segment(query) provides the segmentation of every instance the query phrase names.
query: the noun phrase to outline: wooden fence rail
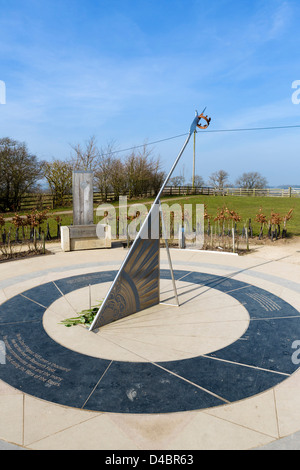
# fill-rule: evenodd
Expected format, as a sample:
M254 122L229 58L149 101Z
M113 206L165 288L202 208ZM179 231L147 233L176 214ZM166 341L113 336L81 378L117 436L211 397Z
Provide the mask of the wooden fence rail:
M228 188L221 189L209 187L197 187L193 189L191 186L167 186L162 194L165 196L169 196L204 195L215 196L220 195L225 196L250 197L300 197L300 188L270 188L258 189ZM21 205L19 211L30 211L36 208L40 210L48 208L53 209L55 208L54 199L52 195L48 194L30 194L22 198ZM104 196L99 192L94 192L94 203L97 204L104 202ZM72 195L68 195L64 197L64 206L72 208ZM107 194L107 203L116 200L115 195L112 191ZM145 198L151 198L155 196L155 191L148 191L141 196ZM128 193L126 197L130 197Z

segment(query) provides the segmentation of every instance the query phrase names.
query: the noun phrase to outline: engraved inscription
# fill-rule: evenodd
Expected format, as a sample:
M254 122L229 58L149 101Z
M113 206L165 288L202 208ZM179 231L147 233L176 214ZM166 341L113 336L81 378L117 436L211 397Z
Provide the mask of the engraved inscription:
M41 355L34 352L25 344L20 334L17 334L15 338L8 339L8 335L3 337L6 348L6 360L17 369L36 380L43 382L46 387L60 387L63 379L60 374L63 372L70 372L71 369L62 367L43 358Z

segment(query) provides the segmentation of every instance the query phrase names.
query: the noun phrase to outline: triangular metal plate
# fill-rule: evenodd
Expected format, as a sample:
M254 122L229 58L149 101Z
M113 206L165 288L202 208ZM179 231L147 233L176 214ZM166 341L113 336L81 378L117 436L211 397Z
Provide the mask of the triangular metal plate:
M92 330L116 321L140 311L158 304L160 300L160 250L159 227L159 204L156 209L152 211L150 216L148 216L143 227L135 240L108 293L90 329Z

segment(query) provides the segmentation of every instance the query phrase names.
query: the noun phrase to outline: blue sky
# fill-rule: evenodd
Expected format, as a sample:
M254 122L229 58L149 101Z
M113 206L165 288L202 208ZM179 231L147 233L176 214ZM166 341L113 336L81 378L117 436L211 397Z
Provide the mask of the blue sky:
M8 136L27 143L29 150L41 159L69 158L72 144L83 143L95 134L99 147L104 147L113 140L118 150L179 135L188 131L196 110L201 111L205 106L212 119L210 130L256 127L300 125L300 105L292 104L292 83L300 78L300 39L299 28L300 0L158 0L0 0L0 79L6 83L6 104L0 104L0 137ZM299 159L300 129L231 133L197 133L197 172L207 181L210 174L221 169L226 170L232 183L245 171L257 171L267 178L270 185L300 184ZM163 168L169 170L184 141L183 137L152 145L154 155L160 155ZM184 173L187 180L191 179L193 148L191 141L175 174Z

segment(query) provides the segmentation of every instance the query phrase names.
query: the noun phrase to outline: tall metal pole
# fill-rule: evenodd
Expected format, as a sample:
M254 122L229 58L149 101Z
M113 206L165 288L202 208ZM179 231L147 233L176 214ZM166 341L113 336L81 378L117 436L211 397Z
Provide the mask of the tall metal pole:
M196 146L196 129L194 132L194 140L193 157L193 167L192 184L192 188L194 192L195 186L195 162Z

